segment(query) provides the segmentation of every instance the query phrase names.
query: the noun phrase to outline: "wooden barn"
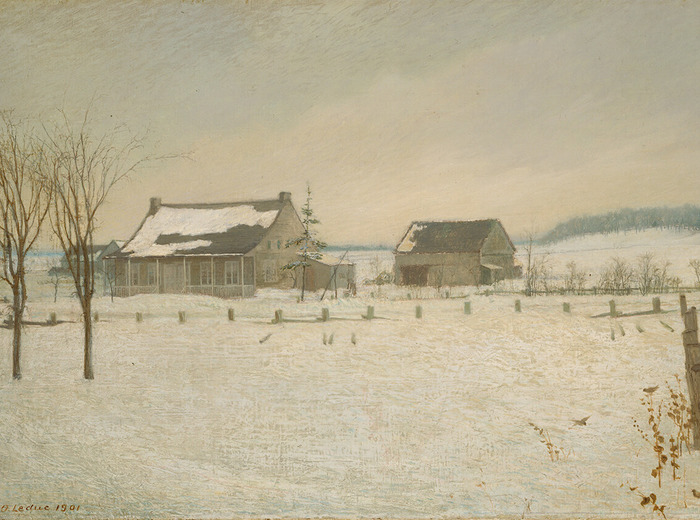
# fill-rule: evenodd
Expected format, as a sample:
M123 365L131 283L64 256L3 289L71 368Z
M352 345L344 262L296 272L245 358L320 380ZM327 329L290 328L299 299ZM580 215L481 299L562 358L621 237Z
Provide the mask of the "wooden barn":
M115 295L122 296L149 293L186 293L207 294L224 298L253 296L256 287L291 288L293 280L289 273L279 270L282 266L297 259L297 249L285 247L287 241L303 233L303 226L287 192L281 192L277 199L241 202L205 204L163 204L159 198L153 198L147 215L134 235L119 251L107 257L115 262Z
M490 220L431 222L413 222L395 249L395 280L401 285L434 286L487 285L503 279L513 278L515 274L514 259L515 247L499 220Z

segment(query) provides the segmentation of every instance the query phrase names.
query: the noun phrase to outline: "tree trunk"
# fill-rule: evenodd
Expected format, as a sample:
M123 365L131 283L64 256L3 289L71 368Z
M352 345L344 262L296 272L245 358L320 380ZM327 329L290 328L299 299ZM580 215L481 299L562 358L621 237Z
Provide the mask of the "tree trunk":
M305 288L306 276L305 277L306 269L306 264L302 265L302 278L301 297L301 301L304 301Z
M90 380L94 379L94 375L92 363L92 326L91 305L91 301L83 302L84 339L84 378Z
M13 339L12 343L13 349L13 379L17 380L21 379L21 369L20 362L21 344L22 322L24 306L21 300L20 287L13 287Z

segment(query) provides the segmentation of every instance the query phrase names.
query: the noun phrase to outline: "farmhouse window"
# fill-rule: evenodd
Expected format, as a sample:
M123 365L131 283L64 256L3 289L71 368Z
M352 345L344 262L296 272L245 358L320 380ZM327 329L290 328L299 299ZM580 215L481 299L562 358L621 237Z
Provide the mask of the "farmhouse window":
M281 240L278 240L277 243L277 248L278 250L281 249Z
M211 269L211 265L210 261L200 262L200 285L211 285L212 281L211 274L212 276Z
M150 264L147 264L147 284L148 286L152 286L156 285L156 265L152 263L148 263Z
M191 283L192 278L191 275L191 263L187 263L185 260L185 284L189 286Z
M239 284L239 261L225 261L225 285L235 285Z
M276 261L274 260L266 260L263 264L263 278L264 282L278 282L278 275Z
M137 263L132 263L130 270L131 272L131 286L139 286L139 278L140 265Z

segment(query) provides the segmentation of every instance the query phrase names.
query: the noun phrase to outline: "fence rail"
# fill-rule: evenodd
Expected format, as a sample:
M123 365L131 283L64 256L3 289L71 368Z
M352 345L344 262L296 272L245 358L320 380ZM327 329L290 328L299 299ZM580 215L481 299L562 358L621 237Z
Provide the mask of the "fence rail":
M667 288L661 291L643 291L636 287L632 287L619 290L609 290L596 287L592 288L577 290L568 290L560 288L548 290L537 290L527 291L523 289L518 290L512 289L488 288L477 292L476 294L483 295L525 295L532 296L571 295L585 296L586 295L611 295L615 296L634 295L671 294L692 293L690 292L700 291L700 287L679 287Z

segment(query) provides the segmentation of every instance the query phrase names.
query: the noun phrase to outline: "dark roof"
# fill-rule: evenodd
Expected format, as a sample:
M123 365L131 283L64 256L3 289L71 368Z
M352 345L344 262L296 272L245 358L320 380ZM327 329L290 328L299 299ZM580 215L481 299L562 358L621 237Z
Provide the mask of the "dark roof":
M109 244L101 246L95 246L97 254L95 258L95 262L100 262L105 258L113 255L124 245L125 241L112 240Z
M270 226L274 223L285 204L291 204L288 199L280 199L269 200L203 204L163 204L151 202L151 209L134 236L113 256L120 257L161 257L191 255L236 255L248 253L262 241Z
M464 221L451 221L413 222L396 248L396 253L433 253L456 252L480 252L486 239L495 227L501 227L511 246L515 249L513 245L499 220L495 219Z

